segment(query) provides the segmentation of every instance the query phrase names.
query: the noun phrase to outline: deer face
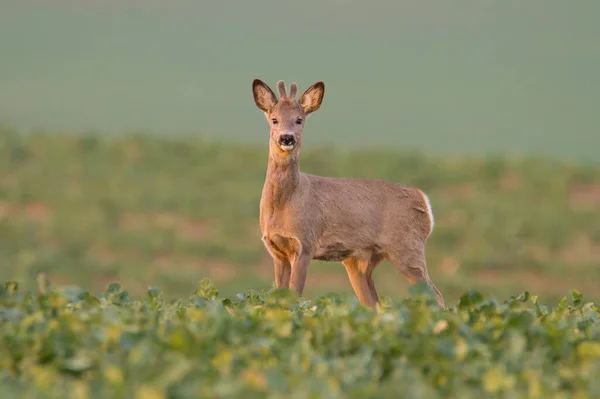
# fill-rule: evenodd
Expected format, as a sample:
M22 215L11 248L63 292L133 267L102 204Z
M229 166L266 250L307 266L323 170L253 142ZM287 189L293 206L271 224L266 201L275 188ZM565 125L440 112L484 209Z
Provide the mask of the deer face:
M284 81L278 81L279 101L272 90L262 80L254 79L252 87L254 99L257 107L264 112L270 127L271 147L284 154L294 153L299 151L304 123L308 116L320 107L324 94L324 82L318 82L309 87L301 96L299 100L296 100L297 86L294 82L290 86L290 95L286 94Z

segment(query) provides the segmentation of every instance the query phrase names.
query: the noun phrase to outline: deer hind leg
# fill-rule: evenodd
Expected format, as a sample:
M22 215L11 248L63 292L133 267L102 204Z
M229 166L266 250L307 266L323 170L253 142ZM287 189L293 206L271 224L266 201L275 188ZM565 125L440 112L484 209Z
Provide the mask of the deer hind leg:
M375 301L375 302L379 302L379 298L376 289L374 281L372 276L374 271L376 267L384 258L379 254L374 253L371 258L367 270L366 275L368 284L370 289L371 295Z
M342 261L346 269L350 281L354 291L359 301L363 304L370 307L374 307L379 300L372 276L373 271L381 259L369 253L367 254L360 254L348 258Z
M429 285L435 293L438 305L445 310L445 306L442 294L434 284L429 276L425 260L424 251L422 248L403 248L387 255L391 263L404 275L411 285L414 285L422 281Z

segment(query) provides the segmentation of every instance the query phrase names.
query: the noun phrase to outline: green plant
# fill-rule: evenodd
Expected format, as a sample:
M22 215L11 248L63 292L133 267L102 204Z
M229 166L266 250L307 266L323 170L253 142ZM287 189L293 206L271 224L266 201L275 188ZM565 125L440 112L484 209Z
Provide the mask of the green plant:
M223 299L212 281L203 278L191 296L167 301L158 288L149 288L144 298L135 299L116 282L98 297L74 286L58 287L41 282L35 291L23 290L13 281L0 288L0 387L3 398L180 398L389 398L528 398L597 397L600 393L600 312L594 303L585 301L580 293L572 290L571 301L564 298L554 307L545 306L527 292L501 302L468 290L453 307L441 312L426 287L415 286L409 297L395 303L386 297L375 310L364 307L353 298L346 300L335 294L321 296L312 301L277 290L251 290Z

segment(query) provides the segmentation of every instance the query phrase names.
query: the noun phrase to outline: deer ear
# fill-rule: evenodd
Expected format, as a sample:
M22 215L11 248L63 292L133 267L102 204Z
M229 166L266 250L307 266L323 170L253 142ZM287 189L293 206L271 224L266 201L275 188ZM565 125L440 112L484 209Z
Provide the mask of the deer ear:
M252 89L254 100L258 108L265 112L272 108L277 102L274 92L270 89L268 85L259 79L255 79L252 85Z
M321 105L324 95L325 87L323 82L319 81L310 86L309 88L304 91L299 100L300 105L302 106L306 115L307 115L319 109Z

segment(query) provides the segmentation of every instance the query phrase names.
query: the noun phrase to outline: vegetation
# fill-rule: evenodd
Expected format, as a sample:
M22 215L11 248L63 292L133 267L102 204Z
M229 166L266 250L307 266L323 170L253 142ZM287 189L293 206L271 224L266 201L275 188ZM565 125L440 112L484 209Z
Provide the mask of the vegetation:
M194 289L195 282L206 276L214 280L228 297L250 289L270 288L273 277L271 261L259 238L258 207L267 161L267 147L223 143L202 138L165 139L142 134L119 136L44 134L20 135L8 129L0 129L0 280L16 280L24 287L33 287L40 271L56 284L74 284L92 292L101 292L111 281L119 281L134 295L144 295L149 285L161 285L166 298L178 298ZM542 301L555 303L573 287L595 301L600 293L600 165L580 165L540 158L444 158L380 149L344 150L305 147L302 158L301 170L322 175L379 178L423 188L430 196L437 224L429 241L426 254L432 278L444 294L448 304L455 303L468 288L501 298L526 290L538 293ZM306 295L310 300L332 291L341 295L353 292L341 264L314 262L309 271ZM382 294L398 301L407 295L408 282L386 261L375 272L376 283Z
M432 294L416 285L411 298L394 304L387 297L376 310L366 309L355 300L345 301L333 294L311 300L291 298L288 291L249 291L227 299L218 298L218 291L210 280L202 280L189 298L166 301L159 289L151 287L142 301L132 300L119 284L112 284L98 297L76 287L54 288L41 279L36 292L21 290L16 283L8 283L0 289L0 387L3 399L30 398L135 398L139 399L234 398L588 398L600 396L600 312L593 303L584 301L581 294L573 290L571 302L563 298L553 310L525 292L502 302L487 300L473 290L460 297L457 306L441 313Z
M410 286L386 261L376 270L376 282L384 299L375 311L357 304L342 265L313 262L304 298L272 289L272 263L259 238L258 206L266 165L267 149L196 138L167 139L140 134L113 136L46 134L22 135L0 128L0 280L9 281L0 288L0 389L3 398L134 398L138 399L231 398L388 398L588 398L600 396L600 314L594 302L600 294L600 166L580 165L540 158L434 158L422 154L375 149L352 150L303 149L302 170L323 175L379 178L423 188L430 196L437 224L426 250L430 273L451 308L440 312L426 287Z

